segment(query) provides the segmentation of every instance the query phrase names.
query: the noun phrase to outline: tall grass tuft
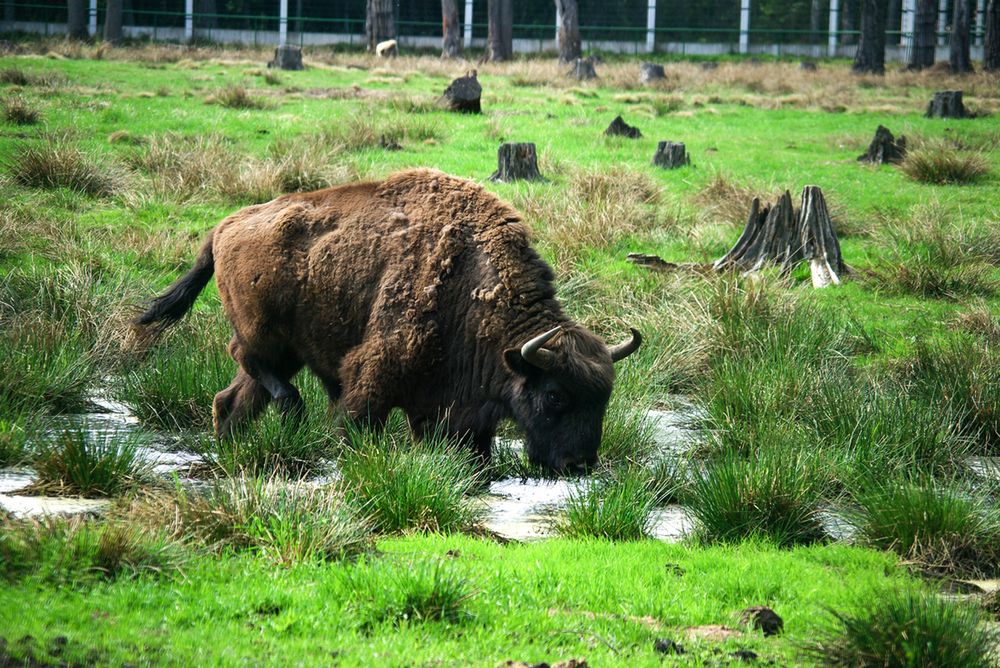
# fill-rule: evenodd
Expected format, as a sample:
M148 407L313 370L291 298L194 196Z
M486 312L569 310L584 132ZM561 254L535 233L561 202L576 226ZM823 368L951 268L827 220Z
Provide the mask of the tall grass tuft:
M414 441L406 431L404 425L396 424L377 434L352 426L348 428L349 442L339 457L340 484L346 497L370 515L377 530L388 533L414 531L453 532L474 527L482 519L483 509L466 498L478 489L480 482L475 456L466 448L449 443L444 437L433 436L424 441Z
M178 489L175 495L150 497L134 504L129 514L133 520L167 529L175 538L194 541L213 551L232 549L255 551L277 563L285 565L314 561L332 561L350 558L367 551L371 546L370 526L366 518L329 487L279 479L251 476L223 479L195 489Z
M33 487L38 491L50 494L89 496L116 496L137 486L149 477L152 466L143 459L142 447L145 442L143 436L135 432L102 432L91 429L85 423L54 432L41 438L33 464L38 477Z
M989 173L989 163L985 156L979 153L961 151L950 144L942 142L932 144L909 151L899 167L910 178L921 183L940 184L965 184L977 182Z
M907 591L900 591L866 599L852 612L833 612L831 624L818 641L808 647L807 652L821 665L849 668L914 668L928 666L947 666L951 668L988 668L994 666L996 635L985 623L982 613L971 606L946 600L936 595Z
M43 140L17 144L3 162L3 166L17 182L24 186L36 188L65 188L93 196L110 196L122 191L125 186L125 177L120 169L86 153L65 136L47 135Z
M255 110L265 109L270 107L267 101L250 93L244 86L238 85L226 87L217 91L210 96L206 101L210 103L218 104L227 108L244 110L248 109Z
M9 581L32 577L54 584L81 584L95 578L111 579L151 574L161 574L177 570L186 561L182 544L168 539L160 533L149 531L133 525L114 522L94 522L76 518L62 518L49 516L38 520L20 520L0 519L0 577Z
M930 571L952 573L993 574L1000 571L1000 509L992 505L981 495L952 483L943 482L928 478L916 480L892 480L885 482L870 482L865 490L855 495L857 506L852 517L860 538L866 543L879 549L890 550Z
M470 616L464 605L475 595L468 581L440 560L423 560L401 565L384 559L373 563L359 565L346 575L351 595L349 606L362 628L385 623L396 625L439 621L457 623Z
M31 430L29 418L26 414L10 409L0 399L0 467L17 466L28 462L31 456L31 448L30 444Z
M307 417L295 423L284 419L275 411L271 411L241 428L234 435L219 439L206 434L197 439L192 446L208 466L228 476L242 474L267 475L274 474L284 476L298 477L315 473L326 467L334 449L335 441L325 420Z
M649 472L643 468L632 466L613 471L609 476L582 483L569 494L564 511L555 524L555 528L561 535L574 538L591 537L617 541L633 541L650 537L654 512L657 504L656 486Z
M809 543L822 540L826 537L819 515L825 486L813 460L794 450L794 446L772 445L755 457L748 458L726 455L707 464L704 470L695 475L686 499L686 505L697 525L701 538L709 542L733 542L754 538L763 538L782 546Z
M16 96L5 99L3 103L4 111L4 116L7 122L18 125L35 125L41 120L41 112L22 97Z

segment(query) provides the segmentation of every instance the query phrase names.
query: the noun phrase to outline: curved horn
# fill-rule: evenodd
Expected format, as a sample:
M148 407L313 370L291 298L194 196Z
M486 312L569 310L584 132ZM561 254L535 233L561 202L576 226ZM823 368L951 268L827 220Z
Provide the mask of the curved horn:
M609 351L613 362L617 362L622 360L637 350L642 342L642 335L635 329L630 327L631 335L631 339L611 347Z
M550 351L543 348L542 346L556 335L562 331L562 327L558 326L542 334L531 339L522 345L521 350L521 355L524 361L542 369L549 369L555 361L554 354Z

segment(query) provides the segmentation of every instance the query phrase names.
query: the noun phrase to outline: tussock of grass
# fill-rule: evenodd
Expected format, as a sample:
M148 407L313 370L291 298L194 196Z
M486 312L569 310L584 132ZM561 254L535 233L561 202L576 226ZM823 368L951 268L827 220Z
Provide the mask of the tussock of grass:
M222 89L217 91L207 98L206 102L210 104L217 104L224 107L232 109L249 110L258 110L270 108L271 105L265 100L250 93L244 86L234 85Z
M125 177L120 170L86 153L65 137L49 135L41 140L16 145L10 155L3 159L3 166L20 185L36 188L64 188L95 196L109 196L122 191L125 186Z
M35 86L52 86L57 84L61 79L61 75L54 73L38 73L30 72L18 67L9 67L0 70L0 84L4 84L24 87Z
M184 552L180 544L169 540L159 534L128 524L88 521L78 518L46 517L40 520L18 520L0 519L0 576L10 582L31 576L50 584L80 584L96 578L110 579L171 572L179 569L185 560Z
M607 477L580 484L568 497L565 509L555 524L556 530L563 536L576 538L589 537L620 541L638 540L650 537L654 512L657 504L657 491L654 481L647 470L637 467L628 467L613 472Z
M980 337L984 340L992 344L1000 343L1000 322L985 301L980 300L971 304L954 315L950 323L953 329Z
M907 176L916 181L933 184L965 184L977 182L990 173L989 161L981 154L960 151L952 145L942 142L936 142L909 151L899 167Z
M766 195L759 192L751 186L738 183L730 175L716 171L712 177L701 189L694 198L695 202L702 211L702 217L706 220L723 222L735 225L745 225L753 198L759 196L763 199L767 199Z
M868 488L854 496L858 505L852 519L862 540L873 547L897 552L902 557L932 572L979 574L992 574L1000 570L1000 509L990 505L982 495L953 483L941 482L929 478L915 481L897 480L869 483Z
M218 481L196 489L179 489L175 495L150 497L135 504L130 510L130 517L135 521L164 528L176 538L195 541L213 551L232 549L256 551L277 563L287 565L312 561L333 561L351 558L371 548L370 528L366 518L330 488L307 483L260 477L237 477Z
M5 99L3 103L4 109L4 116L9 123L20 125L33 125L38 123L41 118L41 112L22 97L15 96Z
M859 602L856 610L849 612L834 612L832 622L821 638L809 647L809 653L823 665L847 667L910 668L920 666L948 666L952 668L989 668L993 663L997 634L986 626L982 614L971 606L946 600L936 595L906 591L890 592Z
M782 546L816 542L826 538L819 516L824 492L822 479L814 459L796 452L787 446L783 448L770 445L756 457L744 458L728 455L710 462L703 471L696 473L688 494L686 505L695 521L700 538L708 542L736 542L752 538L763 538Z
M28 417L5 405L0 401L0 467L18 466L29 461L31 454L29 440L31 433Z
M33 464L38 477L32 486L35 490L49 494L92 496L117 496L148 480L152 467L144 458L141 450L146 439L136 432L99 432L85 424L60 430L41 438Z
M425 442L413 441L402 424L395 424L380 433L371 433L352 426L348 428L349 442L339 457L340 484L346 497L370 515L374 526L380 531L388 533L411 531L452 532L472 528L481 520L483 509L466 498L480 486L475 457L468 449L448 443L444 438L434 437Z
M382 559L370 564L359 565L346 576L351 596L349 607L362 628L388 623L394 625L440 621L457 623L470 616L464 606L475 594L468 581L440 560L423 560L402 564Z
M390 142L401 144L439 139L443 133L439 125L428 119L408 116L402 113L384 115L365 113L350 115L343 123L326 127L315 137L316 141L343 151L357 151L367 149L379 148Z
M296 476L312 474L325 468L333 451L334 442L327 425L323 422L314 422L306 418L296 424L282 418L275 410L245 426L232 436L221 439L205 434L192 445L209 467L229 476L241 474Z

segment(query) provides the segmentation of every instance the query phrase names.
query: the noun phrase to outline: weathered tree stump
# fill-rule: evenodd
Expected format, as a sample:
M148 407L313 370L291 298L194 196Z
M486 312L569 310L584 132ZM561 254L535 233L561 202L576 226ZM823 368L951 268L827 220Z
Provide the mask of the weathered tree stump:
M568 76L581 80L589 80L597 77L594 65L593 58L578 58L573 61L572 67L568 73Z
M635 139L643 137L640 131L637 127L629 126L622 118L619 114L611 123L605 131L605 135L610 136L622 136Z
M292 45L284 45L276 48L273 60L267 63L267 68L275 68L285 70L302 70L303 68L301 47Z
M902 134L896 139L890 131L880 124L866 152L858 157L858 161L870 163L874 165L889 164L900 164L906 155L906 138Z
M535 143L502 143L498 150L498 169L489 179L493 181L510 182L517 180L538 180L542 178L538 169Z
M470 70L465 76L454 79L444 92L441 98L449 110L466 113L481 113L481 102L482 88L478 81L476 70Z
M654 63L644 62L640 64L640 83L646 85L658 80L665 79L665 71L663 66Z
M788 275L801 262L808 261L814 287L819 288L841 283L840 276L850 271L842 258L838 240L821 190L816 186L806 186L802 194L800 210L794 212L790 194L787 190L774 206L761 208L759 198L754 198L746 227L733 249L713 264L717 271L733 270L754 273L768 266L778 266L782 276Z
M808 61L804 60L799 62L799 69L803 71L817 71L818 69L816 62L812 61Z
M964 107L962 98L963 94L962 91L941 91L935 93L933 99L929 104L924 117L931 118L947 118L958 119L969 118L970 116Z
M666 141L659 141L653 160L653 165L668 169L673 169L689 165L690 159L686 152L685 144Z

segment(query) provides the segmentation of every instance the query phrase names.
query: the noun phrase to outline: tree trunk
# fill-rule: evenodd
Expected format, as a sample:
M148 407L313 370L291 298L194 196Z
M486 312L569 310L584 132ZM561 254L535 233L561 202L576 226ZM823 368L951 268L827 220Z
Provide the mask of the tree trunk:
M194 0L194 10L195 12L194 27L211 30L217 27L217 7L216 0Z
M913 45L908 68L918 70L928 68L934 64L936 43L935 38L937 19L937 3L933 0L917 0L914 28Z
M75 39L85 39L88 37L87 14L87 7L86 0L68 0L67 6L68 14L67 29L69 37Z
M959 74L968 73L973 71L970 55L970 34L971 4L969 0L955 0L954 4L949 55L950 72Z
M461 31L462 25L459 13L458 4L457 0L442 0L441 4L442 8L442 26L443 34L442 51L441 58L455 58L460 56L461 52Z
M855 14L855 8L856 0L848 0L842 4L841 13L841 29L846 32L854 31L856 23ZM855 42L855 36L852 34L844 34L841 41L844 44L851 44Z
M122 37L123 0L107 0L105 17L104 32L104 40L109 43L116 44L120 42Z
M513 58L512 37L512 0L488 0L488 22L487 57L489 61L497 62L509 60Z
M984 57L983 68L988 71L1000 71L1000 0L989 0L985 14L985 28Z
M821 0L812 0L810 14L810 38L812 43L819 43L820 39L819 35L821 22L821 14L822 4Z
M574 59L571 70L566 74L581 81L590 80L597 77L592 58L577 58L575 61Z
M579 25L579 16L577 0L555 0L556 9L560 22L558 27L559 49L560 53L559 58L561 62L566 63L572 62L582 56L581 39Z
M540 180L541 176L538 170L535 143L503 143L498 150L498 170L490 177L492 181L510 182L517 180Z
M884 74L885 68L886 11L883 0L862 0L861 29L861 35L852 70L857 73L867 73Z
M378 44L385 41L395 39L396 35L395 19L392 0L366 0L366 11L365 32L368 51L374 53Z
M887 37L889 43L897 45L901 42L899 33L901 22L902 7L901 0L889 0L887 10L887 31L895 34Z

